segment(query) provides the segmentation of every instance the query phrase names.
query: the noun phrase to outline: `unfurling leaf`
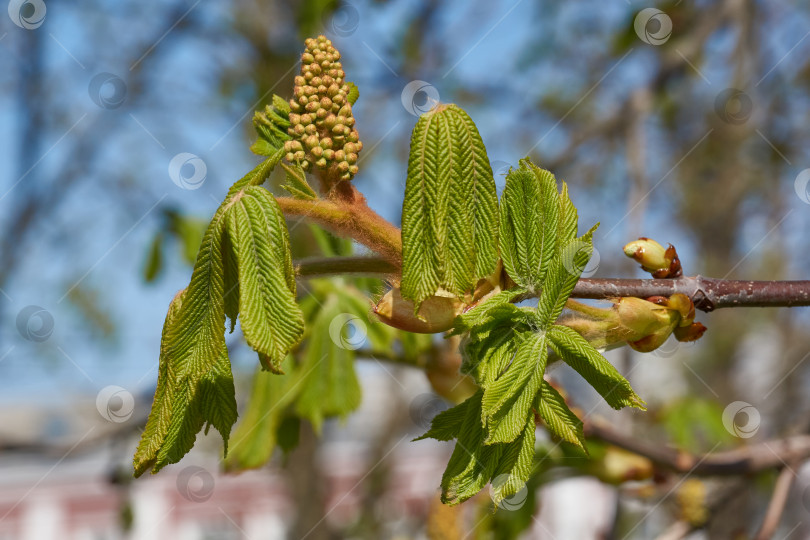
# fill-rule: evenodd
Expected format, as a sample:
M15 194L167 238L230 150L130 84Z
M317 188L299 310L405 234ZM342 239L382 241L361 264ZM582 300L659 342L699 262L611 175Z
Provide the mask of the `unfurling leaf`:
M572 222L576 227L576 212L573 210L573 222L570 214L572 207L567 206L558 192L556 180L551 173L533 165L528 159L523 159L518 169L511 169L506 178L506 184L500 201L500 249L506 271L515 283L531 291L539 290L544 282L549 265L557 252L557 243L567 241L559 236L569 234ZM565 220L560 222L561 205L565 211Z
M417 310L425 299L443 290L460 297L472 290L478 280L494 272L497 262L497 225L498 207L494 179L483 142L472 120L462 109L452 104L439 106L419 118L412 135L402 219L403 257L402 296L413 301Z

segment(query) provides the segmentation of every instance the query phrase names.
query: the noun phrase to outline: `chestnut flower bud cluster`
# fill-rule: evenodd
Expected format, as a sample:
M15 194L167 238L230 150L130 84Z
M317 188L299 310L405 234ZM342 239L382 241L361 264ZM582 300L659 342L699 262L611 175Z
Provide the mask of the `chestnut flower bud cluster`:
M315 39L306 39L306 48L301 58L301 74L295 77L294 96L290 101L291 111L289 115L290 125L288 132L292 140L285 142L286 160L299 164L307 171L311 170L313 165L323 169L332 169L340 180L350 180L358 170L358 154L363 146L359 138L348 97L350 87L345 81L345 75L340 62L340 54L326 37L322 35Z

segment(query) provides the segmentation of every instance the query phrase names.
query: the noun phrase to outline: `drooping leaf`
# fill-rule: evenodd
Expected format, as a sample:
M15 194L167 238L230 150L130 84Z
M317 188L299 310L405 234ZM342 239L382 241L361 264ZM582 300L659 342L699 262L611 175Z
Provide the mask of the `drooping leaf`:
M300 341L304 330L303 315L295 300L295 279L289 247L289 237L283 215L274 198L264 188L249 186L228 205L227 218L228 233L237 259L239 282L239 308L242 330L249 345L268 361L262 367L278 373L281 369L281 362L292 347Z
M581 375L613 408L618 409L629 406L645 410L645 404L633 390L628 381L594 348L579 334L572 329L561 325L554 325L549 330L547 334L552 347L562 359Z
M487 429L486 444L511 442L517 438L524 429L526 417L531 411L534 400L543 380L548 356L548 342L544 332L521 335L513 361L503 374L491 384L484 388L482 403L482 421Z
M278 152L265 160L232 186L207 228L199 249L188 288L174 299L167 315L161 341L158 382L152 409L133 461L136 477L151 468L155 473L168 464L178 462L193 446L198 432L206 425L215 427L222 435L226 457L231 428L237 417L233 378L224 337L226 312L232 323L238 315L232 295L234 287L233 261L226 258L225 249L232 255L232 247L238 245L227 233L227 221L235 219L230 213L235 199L243 199L246 190L251 190L249 198L259 197L252 190L266 179L280 158ZM283 253L275 253L276 259L286 271L292 268L288 249ZM274 201L268 192L263 207L265 215L271 212L268 201ZM295 284L290 270L286 284L287 290ZM256 287L253 282L243 294L255 294ZM247 311L251 320L256 311L251 307ZM241 265L237 254L236 266Z
M462 425L467 414L467 410L471 402L469 399L461 403L436 415L431 422L431 428L424 434L413 440L416 441L431 438L441 441L448 441L458 437Z
M166 319L161 344L158 385L152 410L134 458L135 475L139 476L151 467L155 473L165 465L178 462L193 446L197 434L206 422L214 426L222 435L227 455L227 443L231 428L237 417L233 381L224 338L224 290L222 247L224 207L219 207L203 239L189 287L173 301Z
M493 176L482 140L473 122L463 110L454 105L440 105L418 119L412 135L402 219L403 265L402 295L413 301L417 310L421 302L441 289L460 296L471 291L478 280L494 272L497 261L497 226L498 206Z
M547 381L543 381L540 392L536 395L535 408L551 433L563 440L579 447L585 450L585 442L582 422L568 407L563 397Z

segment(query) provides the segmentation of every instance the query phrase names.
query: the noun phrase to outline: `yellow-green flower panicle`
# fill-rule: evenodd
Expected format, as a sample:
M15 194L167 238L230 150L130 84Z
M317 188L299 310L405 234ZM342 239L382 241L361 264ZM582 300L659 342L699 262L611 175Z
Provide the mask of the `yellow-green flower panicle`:
M300 75L295 77L294 96L290 101L291 112L289 116L290 124L288 132L293 139L285 143L286 160L299 164L308 172L314 166L331 172L330 176L343 180L350 180L358 171L358 154L363 146L359 138L348 96L351 88L345 80L339 53L324 35L306 40L306 49L302 55Z

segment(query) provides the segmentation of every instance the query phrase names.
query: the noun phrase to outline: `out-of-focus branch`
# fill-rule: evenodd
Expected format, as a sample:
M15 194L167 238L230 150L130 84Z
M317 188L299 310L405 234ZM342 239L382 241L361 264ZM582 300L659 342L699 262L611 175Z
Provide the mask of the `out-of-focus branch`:
M755 538L757 540L768 540L772 538L778 527L787 502L788 496L796 475L790 466L785 466L781 471L777 478L771 498L762 525Z
M810 435L797 435L750 445L732 450L701 455L695 455L672 448L664 447L657 443L649 442L622 434L601 423L592 422L585 425L585 436L602 441L648 458L656 465L681 473L688 473L699 476L723 476L754 473L765 470L784 467L785 463L798 462L810 458Z

